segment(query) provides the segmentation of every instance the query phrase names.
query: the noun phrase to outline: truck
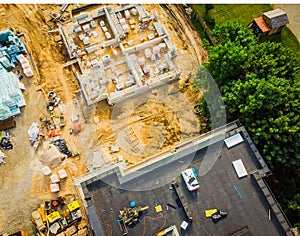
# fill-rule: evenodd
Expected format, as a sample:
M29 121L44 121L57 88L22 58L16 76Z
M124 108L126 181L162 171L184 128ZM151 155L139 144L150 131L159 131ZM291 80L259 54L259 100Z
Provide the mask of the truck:
M181 174L183 179L186 185L187 189L191 192L197 191L198 190L200 186L198 182L196 173L194 168L189 168L180 173Z

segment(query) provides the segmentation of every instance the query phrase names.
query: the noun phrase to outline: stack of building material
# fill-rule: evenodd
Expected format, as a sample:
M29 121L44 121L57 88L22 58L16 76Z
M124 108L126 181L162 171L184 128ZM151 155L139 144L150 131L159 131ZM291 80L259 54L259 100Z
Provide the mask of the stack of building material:
M59 178L58 174L52 174L50 177L52 183L59 183L60 182L60 178Z
M63 179L67 177L67 173L65 169L60 169L59 171L58 169L58 174L60 179Z
M28 54L27 49L26 51L26 46L22 43L18 37L14 35L14 33L10 30L0 31L0 46L1 44L0 53L0 57L6 56L9 60L11 62L11 66L14 67L14 65L17 65L16 57L20 54ZM6 46L1 46L4 45Z
M135 17L137 14L138 13L136 8L132 8L131 11L131 12Z
M97 27L96 23L93 19L91 22L91 27L93 28Z
M148 48L146 48L144 52L145 52L145 55L147 59L151 58L152 54L150 49Z
M130 12L127 10L124 11L125 17L127 19L131 18L130 17Z
M119 21L121 25L125 25L126 23L126 22L125 18L121 18Z
M0 58L0 63L4 68L8 69L12 67L12 65L8 58L6 57L8 56L4 56Z
M150 72L150 65L145 65L143 69L144 73L146 74Z
M4 120L21 113L19 107L22 107L26 105L22 92L20 88L20 83L16 75L12 72L7 72L7 70L3 68L1 69L0 70L0 120Z
M139 58L138 57L138 62L140 66L143 66L145 63L145 58L143 57Z
M109 32L105 32L105 35L107 39L111 39L111 34Z
M46 176L51 174L52 172L49 166L44 166L42 169L43 174L46 175Z
M17 56L16 57L16 58L20 63L22 67L24 73L27 77L31 77L33 76L33 72L29 62L27 58L22 54L21 54Z
M166 43L160 43L159 46L161 50L167 49L166 48Z
M123 26L122 24L122 27L124 31L124 33L129 33L129 28L128 24L124 24Z
M154 48L153 46L153 52L155 55L159 54L160 50L160 47L159 46L155 46Z

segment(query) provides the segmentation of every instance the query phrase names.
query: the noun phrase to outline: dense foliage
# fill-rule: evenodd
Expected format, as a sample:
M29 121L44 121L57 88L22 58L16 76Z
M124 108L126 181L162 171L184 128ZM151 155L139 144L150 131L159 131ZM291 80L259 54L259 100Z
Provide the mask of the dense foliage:
M205 66L215 80L219 87L223 96L223 100L226 106L227 115L231 121L238 118L245 125L252 135L254 141L274 171L282 175L280 180L284 186L289 186L281 188L281 198L285 204L285 207L294 213L298 213L298 218L294 222L300 222L299 191L300 181L299 176L300 162L300 92L299 59L295 53L285 48L281 45L267 41L259 43L255 35L246 27L236 22L228 22L224 24L216 26L213 31L213 36L217 38L218 45L209 49L210 60ZM201 77L194 78L194 84L201 84ZM295 182L293 186L289 185L290 182Z

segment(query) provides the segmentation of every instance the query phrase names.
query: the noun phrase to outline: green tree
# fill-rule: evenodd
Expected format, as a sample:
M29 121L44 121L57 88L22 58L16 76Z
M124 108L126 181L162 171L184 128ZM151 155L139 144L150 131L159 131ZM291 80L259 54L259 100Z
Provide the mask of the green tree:
M229 41L220 46L212 47L209 51L209 58L210 56L209 62L205 65L215 80L218 85L221 86L232 80L236 80L243 77L243 70L242 66L247 56L247 52L242 46Z
M300 161L297 157L299 154L300 144L299 140L300 136L300 91L299 87L291 86L290 81L285 79L274 77L267 79L260 79L254 74L248 74L244 82L240 80L227 86L223 86L223 99L226 105L226 109L232 117L239 118L253 135L253 139L262 152L263 156L275 167L280 167L283 163L285 168L296 168L300 167Z
M257 74L260 78L267 78L270 76L276 76L282 78L293 80L295 83L294 79L296 79L296 75L299 71L299 60L296 54L289 49L285 48L282 44L265 41L267 42L252 44L247 50L247 56L242 66L244 75L251 73Z
M240 23L236 21L228 21L225 23L220 25L216 25L213 30L212 32L212 36L216 37L216 42L220 44L224 44L228 42L230 42L238 44L244 47L250 47L254 44L256 44L258 40L254 33L249 29Z

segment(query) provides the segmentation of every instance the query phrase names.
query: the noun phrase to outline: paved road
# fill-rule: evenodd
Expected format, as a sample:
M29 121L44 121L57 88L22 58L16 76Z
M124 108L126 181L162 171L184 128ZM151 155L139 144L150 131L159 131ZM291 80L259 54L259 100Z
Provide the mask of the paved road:
M274 9L279 8L286 12L288 16L290 22L288 25L288 26L297 38L300 43L300 13L299 15L300 9L300 4L275 4L273 5Z

